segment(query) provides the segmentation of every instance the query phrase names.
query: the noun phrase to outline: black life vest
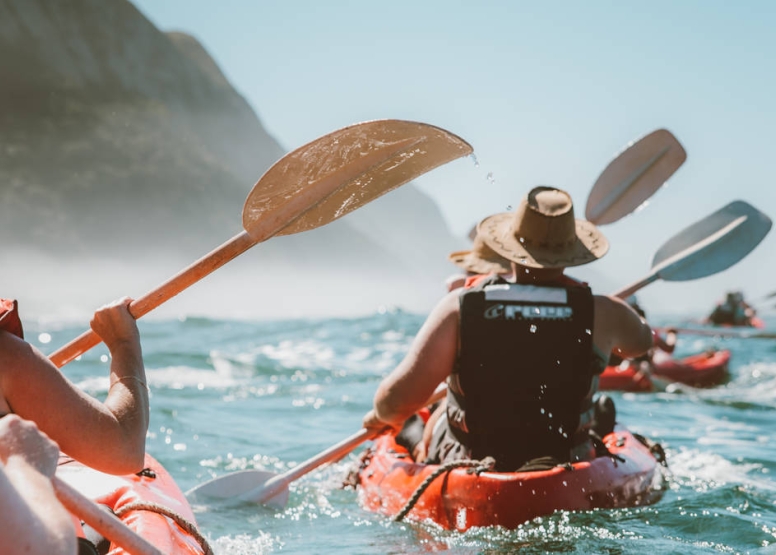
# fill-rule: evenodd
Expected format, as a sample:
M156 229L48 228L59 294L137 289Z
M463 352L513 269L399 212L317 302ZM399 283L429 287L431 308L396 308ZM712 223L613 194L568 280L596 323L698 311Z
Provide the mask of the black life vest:
M592 414L592 398L601 367L593 353L593 295L589 288L582 284L547 286L512 284L494 276L463 293L460 300L460 353L448 387L448 424L455 438L470 450L474 460L493 455L501 469L515 469L531 459L547 455L567 462L575 445L588 441L588 431Z

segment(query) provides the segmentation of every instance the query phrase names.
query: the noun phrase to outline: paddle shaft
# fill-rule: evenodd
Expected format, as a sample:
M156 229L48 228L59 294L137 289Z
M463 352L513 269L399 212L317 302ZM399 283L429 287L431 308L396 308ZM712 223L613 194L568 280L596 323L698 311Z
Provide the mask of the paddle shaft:
M746 339L750 338L771 339L776 339L776 333L770 332L751 332L746 330L724 329L704 329L682 328L671 328L676 330L679 333L691 335L715 336L720 337L729 337Z
M368 430L362 428L360 431L286 472L269 479L263 484L241 495L240 500L263 503L269 500L287 487L291 483L325 463L336 461L352 451L361 444L371 438L374 434Z
M654 272L647 276L617 291L610 296L612 296L624 299L634 294L646 286L656 281L659 277L658 273Z
M307 194L300 194L278 208L262 213L261 217L252 220L250 231L243 231L201 258L150 292L130 304L129 309L134 318L138 319L260 242L265 241L301 217L321 199L330 195L340 186L340 182L333 177L318 184L315 190ZM49 358L58 367L62 367L102 341L97 334L89 330L51 354Z
M121 548L133 555L165 555L142 537L133 531L114 515L103 510L95 503L83 495L71 486L57 477L53 477L52 481L57 497L67 510L74 514Z
M142 297L135 300L129 306L130 312L136 320L214 271L255 245L258 241L244 231L195 262L164 283ZM79 356L101 342L99 336L93 331L89 330L51 354L49 358L57 367L61 367Z

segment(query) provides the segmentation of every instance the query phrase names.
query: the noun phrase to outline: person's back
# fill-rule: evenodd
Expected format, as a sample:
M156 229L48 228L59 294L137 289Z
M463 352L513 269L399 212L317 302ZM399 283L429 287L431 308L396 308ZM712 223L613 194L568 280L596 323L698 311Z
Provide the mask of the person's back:
M443 462L463 458L495 456L499 470L512 470L533 457L550 456L562 461L592 456L587 432L592 420L592 396L597 387L597 374L603 370L609 352L616 350L626 357L638 356L649 348L652 338L648 326L622 301L592 294L586 286L569 284L562 272L565 266L587 263L605 254L609 244L591 223L574 221L570 198L564 192L549 188L536 188L523 200L517 214L496 215L483 221L479 228L490 248L514 263L517 284L510 284L494 278L462 293L451 292L433 311L402 364L382 382L375 398L375 410L365 417L365 426L375 429L387 424L393 427L417 409L440 381L450 377L447 414L436 423L429 451L428 462Z

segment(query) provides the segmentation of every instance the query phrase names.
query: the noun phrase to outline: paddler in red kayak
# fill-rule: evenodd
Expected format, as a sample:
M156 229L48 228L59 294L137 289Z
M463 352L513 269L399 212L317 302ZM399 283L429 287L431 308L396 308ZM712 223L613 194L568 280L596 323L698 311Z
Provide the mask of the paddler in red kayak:
M589 288L564 276L564 268L594 262L608 251L608 241L592 223L575 219L569 193L550 187L536 187L523 199L515 212L492 215L481 222L478 231L490 248L513 264L514 283L494 275L471 288L451 291L437 304L416 337L407 355L395 370L382 381L375 396L373 409L364 417L363 425L372 431L399 430L406 419L423 407L439 383L448 382L446 413L434 427L427 463L443 463L460 459L496 458L496 470L515 471L533 459L550 457L561 462L590 459L596 455L589 433L593 423L593 401L598 379L612 351L629 358L644 354L652 345L651 329L627 304L615 298L593 294Z
M110 384L106 398L103 403L86 394L73 384L37 349L23 339L22 326L15 301L0 299L0 417L12 413L36 423L38 428L56 442L64 453L97 470L114 474L130 474L143 470L146 434L149 422L148 391L137 324L128 309L131 299L124 298L96 310L90 325L110 350Z
M646 364L649 366L642 370L647 374L651 374L653 368L653 364L656 358L663 357L674 353L678 335L676 328L670 327L665 329L666 334L665 339L662 336L655 332L653 337L654 345L648 352L638 357L634 358L631 362L638 365ZM645 312L639 304L636 295L631 295L625 300L628 304L640 317L646 321L647 317ZM618 366L623 362L622 358L613 353L610 357L608 366Z
M473 239L472 249L453 252L447 257L451 262L467 273L463 275L452 276L446 281L448 292L468 285L479 276L494 274L503 276L507 280L513 275L511 262L500 256L485 243L484 239L478 236L475 227Z
M755 309L745 301L742 291L732 291L727 293L725 299L717 304L715 308L707 318L705 323L721 326L725 325L730 326L752 326L756 313Z

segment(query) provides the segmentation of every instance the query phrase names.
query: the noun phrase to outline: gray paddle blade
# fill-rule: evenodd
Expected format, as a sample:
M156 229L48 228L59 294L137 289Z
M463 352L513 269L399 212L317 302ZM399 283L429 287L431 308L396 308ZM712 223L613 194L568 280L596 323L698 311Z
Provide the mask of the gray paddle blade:
M243 495L263 486L268 480L277 476L277 474L269 471L249 470L244 470L217 477L197 486L186 492L187 498L192 501L205 501L209 499L229 499L240 500ZM262 503L273 507L282 508L286 505L288 498L288 489L286 488Z
M734 201L717 211L680 232L664 244L656 253L652 262L653 273L668 281L683 281L701 278L720 272L734 265L752 251L768 233L772 225L771 218L744 201Z
M665 129L659 129L643 137L620 153L601 173L589 195L585 212L585 219L597 225L610 224L633 212L655 193L674 173L684 162L687 156L685 150L673 134Z

